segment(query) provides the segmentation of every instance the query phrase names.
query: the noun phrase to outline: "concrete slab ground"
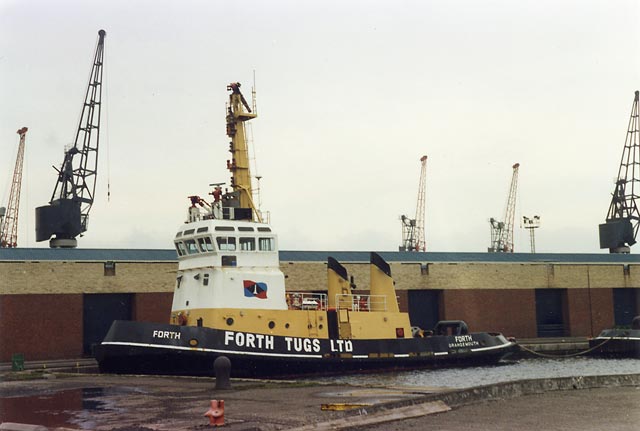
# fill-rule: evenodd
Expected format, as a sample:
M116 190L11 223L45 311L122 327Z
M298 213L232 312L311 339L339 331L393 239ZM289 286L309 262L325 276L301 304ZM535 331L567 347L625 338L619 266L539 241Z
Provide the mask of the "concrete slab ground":
M581 430L592 429L637 430L640 422L640 375L569 378L521 381L461 390L407 387L384 388L297 382L233 380L230 390L215 390L215 379L144 376L127 376L57 373L31 371L3 373L0 384L0 430L20 429L7 423L35 424L52 429L77 429L133 431L164 430L194 430L213 429L204 414L209 408L210 400L225 400L225 429L238 431L366 429L371 430L454 430L507 429L536 430L546 429Z

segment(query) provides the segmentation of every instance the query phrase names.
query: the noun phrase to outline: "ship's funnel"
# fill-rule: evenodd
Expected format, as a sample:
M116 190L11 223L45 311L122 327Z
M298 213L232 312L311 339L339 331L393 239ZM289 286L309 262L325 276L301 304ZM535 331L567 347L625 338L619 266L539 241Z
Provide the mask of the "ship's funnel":
M379 254L372 252L370 256L370 292L372 297L381 296L386 297L386 301L372 301L371 306L371 311L378 311L399 312L399 308L398 304L393 280L391 276L390 266Z
M328 257L328 307L332 309L338 308L338 298L346 298L344 295L350 295L350 284L348 280L348 275L345 267L332 257ZM348 301L348 304L343 304L341 305L350 306L352 301Z

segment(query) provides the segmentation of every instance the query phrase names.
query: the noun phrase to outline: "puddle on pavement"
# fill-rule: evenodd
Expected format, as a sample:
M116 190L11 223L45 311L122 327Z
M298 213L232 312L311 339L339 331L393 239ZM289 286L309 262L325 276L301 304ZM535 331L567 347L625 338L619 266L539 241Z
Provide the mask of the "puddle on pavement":
M41 425L49 427L78 427L82 429L91 429L97 424L91 419L96 413L105 412L115 412L119 410L102 398L106 395L119 392L113 388L90 387L83 388L42 393L37 395L18 397L0 397L0 422L10 422Z

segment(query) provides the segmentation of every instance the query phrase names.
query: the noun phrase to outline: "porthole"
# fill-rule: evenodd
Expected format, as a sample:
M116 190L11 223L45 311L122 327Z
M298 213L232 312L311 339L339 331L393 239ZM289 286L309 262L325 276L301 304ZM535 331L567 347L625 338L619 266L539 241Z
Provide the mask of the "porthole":
M285 329L286 327L288 329L290 326L289 322L288 324L287 322L285 325Z
M232 326L234 322L234 319L230 317L226 319L226 322L228 326Z
M190 339L189 341L189 345L192 347L194 347L198 346L198 340L196 339Z
M274 329L276 325L274 321L269 321L268 326L270 329Z
M318 328L321 330L323 329L323 325L321 323Z

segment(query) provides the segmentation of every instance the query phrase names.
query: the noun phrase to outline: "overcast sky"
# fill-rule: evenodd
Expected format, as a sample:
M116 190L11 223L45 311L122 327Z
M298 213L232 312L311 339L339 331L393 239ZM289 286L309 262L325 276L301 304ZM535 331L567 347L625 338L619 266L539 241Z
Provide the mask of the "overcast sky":
M400 214L415 216L421 156L427 154L426 235L428 251L485 252L490 242L489 217L503 218L513 163L520 162L515 235L515 252L529 252L529 232L519 227L522 216L541 215L541 227L535 231L537 252L606 253L598 245L598 224L604 222L620 161L635 89L640 89L640 2L628 0L436 1L143 1L0 0L0 206L7 204L20 127L28 126L18 241L20 247L48 247L48 243L35 243L34 209L49 202L65 147L74 139L99 29L105 29L105 92L97 192L88 230L79 241L79 247L124 248L172 248L172 238L186 216L189 195L207 196L209 183L228 181L225 123L226 84L238 81L249 99L255 70L259 118L252 120L257 172L262 178L260 199L279 235L282 250L396 250L401 240Z

